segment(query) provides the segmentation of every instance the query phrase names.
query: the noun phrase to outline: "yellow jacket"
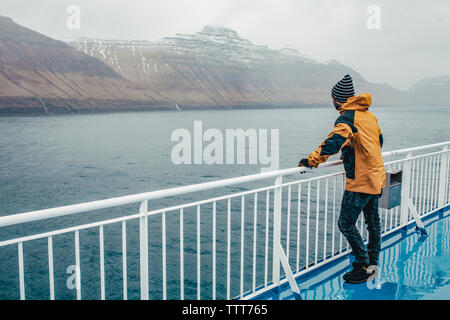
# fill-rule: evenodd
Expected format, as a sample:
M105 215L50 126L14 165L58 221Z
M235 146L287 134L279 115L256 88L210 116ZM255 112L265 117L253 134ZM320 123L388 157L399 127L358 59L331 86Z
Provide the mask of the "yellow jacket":
M355 96L348 98L346 103L339 109L340 115L336 121L333 130L319 147L307 157L308 164L313 167L317 167L321 163L326 161L329 156L337 153L342 150L343 161L346 174L346 190L356 192L371 194L380 194L382 189L385 185L385 170L381 153L381 149L383 142L383 137L376 118L368 109L371 103L371 96L368 92L359 96Z

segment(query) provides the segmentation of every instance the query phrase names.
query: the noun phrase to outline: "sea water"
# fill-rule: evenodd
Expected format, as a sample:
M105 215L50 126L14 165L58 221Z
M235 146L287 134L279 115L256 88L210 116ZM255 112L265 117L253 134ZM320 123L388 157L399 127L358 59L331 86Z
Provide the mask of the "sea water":
M0 117L0 216L197 183L261 172L260 166L252 164L212 165L175 165L170 157L175 143L171 139L172 131L181 128L193 131L195 120L202 121L204 128L229 129L279 129L279 169L295 167L300 159L316 148L332 129L337 113L332 107L324 108L238 110L215 110L172 112L141 112L23 117ZM450 140L449 107L374 107L370 109L377 117L384 136L384 151L435 143ZM24 262L27 299L49 299L47 242L45 238L24 244ZM20 235L28 235L116 216L137 213L138 205L95 211L75 216L0 229L0 240L10 239ZM95 300L100 297L98 228L80 231L82 298ZM121 299L123 293L121 243L121 226L105 226L105 268L106 298ZM55 290L57 299L74 299L77 291L70 287L70 266L75 264L73 233L54 236ZM167 233L168 257L167 297L179 299L179 215L167 215ZM150 221L149 248L150 299L162 299L161 224L160 216ZM196 239L195 212L185 212L185 298L196 298ZM18 299L18 287L17 246L0 247L0 299ZM139 299L139 242L137 221L127 223L128 279L128 299ZM202 248L202 298L211 298L212 277L211 272L210 213L202 211L202 242L208 242ZM218 254L225 254L226 240L225 208L219 207L218 211L217 246ZM232 244L233 258L239 266L240 235L239 222L240 208L237 200L232 210L236 213ZM225 298L226 272L225 260L219 258L217 269L217 298ZM252 282L250 254L245 269L245 290L250 290ZM239 268L233 268L232 297L239 294ZM194 199L210 197L212 192L194 196L185 194L176 201L189 202ZM165 199L153 205L157 206L171 206L175 200ZM265 267L258 264L258 284L262 281ZM248 231L245 235L246 247L251 248L251 235ZM230 193L247 190L238 186L225 190ZM252 227L251 203L249 203L248 225ZM263 259L264 251L258 251L258 261Z

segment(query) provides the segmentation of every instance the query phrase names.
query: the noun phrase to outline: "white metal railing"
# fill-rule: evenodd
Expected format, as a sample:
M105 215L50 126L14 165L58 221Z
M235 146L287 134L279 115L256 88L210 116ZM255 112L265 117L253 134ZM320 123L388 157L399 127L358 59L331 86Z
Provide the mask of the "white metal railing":
M158 293L160 299L230 299L234 297L248 299L288 281L295 294L298 290L294 278L348 253L350 248L336 226L339 205L345 183L345 174L340 172L283 183L283 177L310 170L305 168L287 169L97 201L0 217L0 227L4 227L136 203L140 204L138 213L11 239L0 242L0 253L3 258L15 259L10 249L6 255L1 253L2 248L17 246L17 277L19 298L26 299L28 292L25 275L24 244L34 248L40 239L46 240L48 298L55 299L57 289L68 275L54 270L59 259L75 260L76 299L82 299L82 287L100 291L100 299L106 299L107 288L116 295L118 291L122 292L121 298L128 299L129 293L139 290L141 299L150 299L150 293ZM421 217L449 205L449 153L447 142L382 153L384 157L404 154L408 157L384 163L386 168L403 169L402 205L390 210L380 209L383 235L393 232L415 221L420 225ZM149 210L149 201L254 182L275 177L275 183L267 186L155 210ZM99 272L99 288L95 287L94 272L83 272L82 256L89 248L80 243L81 232L96 233L88 236L90 240L98 238L99 262L90 262ZM74 256L67 252L55 256L54 240L73 234ZM105 266L105 260L110 258L105 252L105 239L110 242L120 259ZM104 228L121 228L120 236L110 239ZM107 271L112 272L121 271L122 278L106 279ZM413 152L440 147L444 149L414 156ZM357 223L365 240L367 236L362 217ZM333 161L319 167L339 166L342 161ZM138 246L131 239L138 232ZM129 270L136 265L140 266L138 273ZM161 233L158 241L148 236ZM159 271L157 276L150 276L149 271ZM43 282L35 277L27 281ZM64 237L64 247L71 247ZM139 251L135 254L130 253L135 249Z

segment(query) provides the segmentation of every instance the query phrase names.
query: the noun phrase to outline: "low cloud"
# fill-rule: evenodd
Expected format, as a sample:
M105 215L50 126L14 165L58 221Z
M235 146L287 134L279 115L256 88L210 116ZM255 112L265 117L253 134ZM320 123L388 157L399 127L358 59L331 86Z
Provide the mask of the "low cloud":
M245 0L212 1L208 0L60 0L2 0L1 14L12 18L20 24L55 38L62 39L81 36L103 38L153 40L178 33L195 33L208 24L222 24L234 29L242 36L258 44L267 45L275 49L288 45L320 61L335 59L357 70L369 81L388 83L404 90L419 79L439 75L450 74L450 42L446 41L450 27L450 2L446 0L436 0L431 3L423 0L376 1L356 0L348 1L326 0ZM66 10L69 5L78 5L81 9L81 30L68 30L66 26L67 15ZM366 11L371 4L380 7L381 28L373 30L367 29L366 22L369 16Z

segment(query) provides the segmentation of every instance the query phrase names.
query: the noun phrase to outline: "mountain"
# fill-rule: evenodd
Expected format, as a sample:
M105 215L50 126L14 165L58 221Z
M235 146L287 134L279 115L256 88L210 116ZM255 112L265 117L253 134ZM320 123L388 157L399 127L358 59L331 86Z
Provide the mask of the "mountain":
M347 73L352 75L358 92L373 92L374 102L381 104L394 104L401 92L388 85L368 83L355 71L335 61L323 64L305 56L294 49L288 48L273 50L266 46L256 45L250 41L239 36L234 30L221 26L207 26L196 34L179 34L156 41L116 40L86 39L69 40L68 43L82 52L103 61L125 78L156 92L167 99L183 108L259 106L290 106L330 104L330 91L332 86Z
M422 79L417 82L409 89L405 95L407 98L407 103L410 105L418 105L441 106L450 106L450 75L442 76Z
M75 112L91 110L106 110L117 109L125 106L129 108L144 107L168 106L157 94L126 79L120 74L100 60L83 53L61 41L55 40L19 25L9 18L0 16L0 113L48 113Z
M400 102L404 93L386 84L376 84L368 82L356 71L334 60L327 63L320 63L291 48L275 50L263 45L257 45L238 35L236 31L222 26L208 26L194 34L180 34L155 41L83 39L70 40L66 42L55 40L17 24L9 18L0 16L0 113L50 113L127 110L155 110L199 108L278 107L330 105L330 91L332 86L347 73L352 76L358 93L372 92L374 104L395 104Z

